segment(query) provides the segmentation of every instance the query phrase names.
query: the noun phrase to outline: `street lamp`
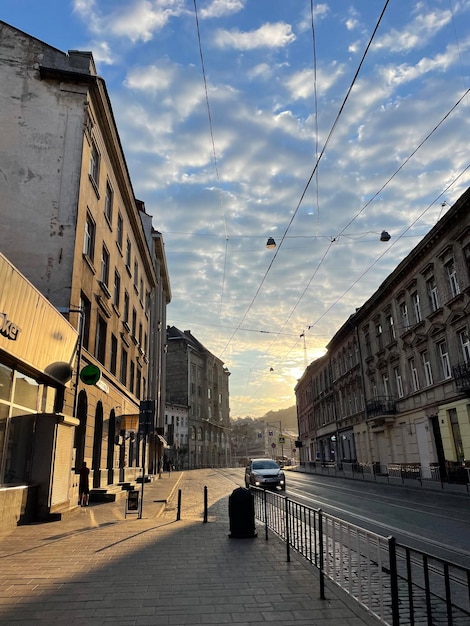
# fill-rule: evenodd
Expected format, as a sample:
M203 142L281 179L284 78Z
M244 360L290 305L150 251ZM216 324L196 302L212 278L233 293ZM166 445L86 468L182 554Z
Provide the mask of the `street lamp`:
M57 307L57 311L61 313L67 313L65 314L75 313L79 314L78 335L77 358L77 362L75 380L75 384L72 416L76 418L78 403L78 391L81 359L83 339L84 323L84 310L80 307Z

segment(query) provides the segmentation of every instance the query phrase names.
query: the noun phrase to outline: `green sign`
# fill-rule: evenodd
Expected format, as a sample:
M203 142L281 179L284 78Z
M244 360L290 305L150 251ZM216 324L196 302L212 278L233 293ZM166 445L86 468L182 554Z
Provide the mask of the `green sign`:
M96 365L90 364L82 368L80 375L80 379L84 384L89 385L95 385L99 380L101 376L101 371Z

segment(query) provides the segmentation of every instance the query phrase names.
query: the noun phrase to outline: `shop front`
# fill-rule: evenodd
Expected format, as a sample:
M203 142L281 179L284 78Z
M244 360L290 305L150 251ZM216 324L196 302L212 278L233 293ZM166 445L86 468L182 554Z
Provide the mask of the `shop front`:
M75 427L78 423L74 416L63 414L65 387L70 384L78 342L77 332L64 318L24 277L4 256L0 253L0 522L4 528L39 519L46 519L53 510L70 504L70 469L72 465L73 439Z

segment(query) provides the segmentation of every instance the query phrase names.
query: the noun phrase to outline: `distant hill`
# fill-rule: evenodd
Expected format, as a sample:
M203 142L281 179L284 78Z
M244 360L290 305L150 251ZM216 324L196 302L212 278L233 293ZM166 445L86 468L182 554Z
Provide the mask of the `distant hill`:
M284 409L277 411L270 411L261 418L263 421L276 423L280 421L284 430L289 430L293 431L298 432L297 415L296 406L294 406Z

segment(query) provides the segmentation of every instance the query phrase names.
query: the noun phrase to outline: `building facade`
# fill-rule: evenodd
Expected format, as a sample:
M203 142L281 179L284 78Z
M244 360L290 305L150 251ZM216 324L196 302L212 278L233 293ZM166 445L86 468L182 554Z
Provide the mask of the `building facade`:
M54 508L69 500L73 482L70 470L72 463L72 447L75 428L79 423L65 407L66 390L73 384L73 368L79 344L77 331L4 256L0 254L0 522L5 529L37 518L46 519Z
M327 354L309 365L295 388L302 461L349 464L354 467L382 473L419 469L422 478L467 481L470 462L470 221L470 190L467 190L365 303L340 328L327 346Z
M226 467L230 465L230 442L229 371L224 366L223 362L211 353L193 336L189 330L182 331L173 326L167 328L168 349L167 356L167 390L166 395L167 403L176 403L188 408L188 468L213 467Z
M0 211L5 218L0 233L0 250L79 332L80 341L74 371L80 373L85 367L99 374L95 380L84 375L76 377L73 387L65 392L64 412L79 420L71 446L72 458L69 470L73 489L63 503L73 505L78 483L76 472L84 459L91 469L93 488L101 489L136 479L142 472L143 443L139 435L139 411L141 400L153 400L155 407L149 439L164 417L164 392L166 307L171 297L161 234L154 230L144 205L135 198L105 82L97 76L92 54L88 52L70 51L66 54L0 21L0 82L6 87L0 91L0 128L3 138L0 150L0 165L4 174L0 182ZM154 470L162 450L158 437L153 438L153 453L147 457Z

